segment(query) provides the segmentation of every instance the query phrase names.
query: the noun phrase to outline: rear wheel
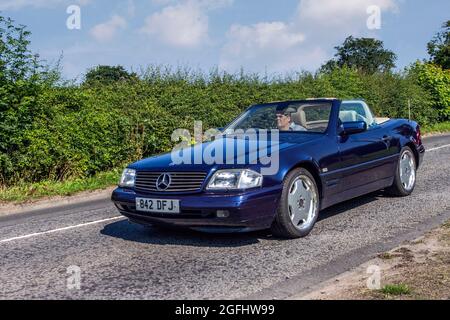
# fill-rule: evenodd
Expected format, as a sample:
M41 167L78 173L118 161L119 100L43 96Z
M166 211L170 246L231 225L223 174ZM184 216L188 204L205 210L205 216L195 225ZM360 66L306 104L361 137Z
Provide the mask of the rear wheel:
M289 173L285 179L279 206L277 211L277 215L272 226L272 231L275 235L288 238L298 238L303 237L309 234L313 228L319 215L320 201L318 189L316 182L314 178L309 171L303 168L298 168Z
M398 162L393 185L386 190L387 193L396 196L402 197L409 196L414 190L416 183L416 174L417 166L415 157L413 152L408 146L402 149Z

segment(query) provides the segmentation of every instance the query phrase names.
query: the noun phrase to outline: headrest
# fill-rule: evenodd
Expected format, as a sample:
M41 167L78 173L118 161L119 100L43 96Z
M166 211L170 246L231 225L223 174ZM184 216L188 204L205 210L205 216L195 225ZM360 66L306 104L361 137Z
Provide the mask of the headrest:
M340 120L343 122L351 122L358 121L358 113L355 111L340 111L339 116Z
M291 116L292 120L295 124L300 125L306 128L307 127L306 118L306 114L304 110L303 109L299 109L297 112L292 114Z

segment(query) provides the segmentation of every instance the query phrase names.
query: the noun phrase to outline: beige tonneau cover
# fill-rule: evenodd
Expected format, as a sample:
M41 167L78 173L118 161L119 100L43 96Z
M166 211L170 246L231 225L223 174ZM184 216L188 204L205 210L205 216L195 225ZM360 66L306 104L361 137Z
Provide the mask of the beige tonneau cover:
M378 124L382 124L390 120L390 118L386 118L376 117L375 120Z

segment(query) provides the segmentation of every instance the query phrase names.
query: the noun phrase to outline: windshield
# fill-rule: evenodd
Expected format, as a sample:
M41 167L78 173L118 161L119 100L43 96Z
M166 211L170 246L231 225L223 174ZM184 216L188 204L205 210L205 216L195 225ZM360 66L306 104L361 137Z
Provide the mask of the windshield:
M259 105L252 107L243 114L228 127L226 129L226 133L235 130L261 129L270 130L278 129L282 132L304 132L325 133L328 127L332 107L332 103L296 102L288 103L284 102L275 104Z

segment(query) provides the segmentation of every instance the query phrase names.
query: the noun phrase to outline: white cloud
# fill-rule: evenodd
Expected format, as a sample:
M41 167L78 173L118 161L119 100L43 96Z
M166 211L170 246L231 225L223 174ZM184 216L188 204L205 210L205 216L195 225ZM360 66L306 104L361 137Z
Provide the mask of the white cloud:
M171 0L152 0L163 4L174 3L165 7L160 11L153 14L147 18L144 26L141 30L142 33L155 37L165 44L176 47L197 47L208 41L209 22L208 15L208 11L220 8L231 4L233 0L190 0L178 1L175 3Z
M106 22L99 24L95 26L90 30L90 34L97 40L103 42L111 41L116 35L119 29L124 29L126 26L126 20L120 16L114 14L111 19Z
M174 0L151 0L152 3L156 5L167 5L172 4L176 1Z
M218 9L225 7L230 6L234 3L234 0L197 0L200 6L209 10Z
M291 25L286 24L282 22L269 22L265 23L259 23L251 26L233 25L227 34L227 42L223 48L220 63L220 68L232 71L235 71L242 66L251 71L261 71L261 67L270 72L287 72L293 69L298 70L301 66L308 65L313 65L316 67L314 59L324 59L324 54L319 48L312 52L305 52L302 47L305 38L303 33L294 30Z
M352 24L353 19L364 18L368 17L366 11L368 7L374 5L379 6L381 10L397 10L397 5L395 0L344 0L346 1L338 0L301 0L298 8L299 20L306 20L309 22L314 22L318 24L329 26L333 24L337 24L341 25L348 24Z
M84 5L88 4L91 0L70 0L72 1L66 0L1 0L0 5L0 10L18 10L27 7L37 7L35 8L44 7L54 7L61 4L66 5L75 4Z
M227 6L228 6L234 3L234 0L194 0L196 3L202 7L211 9L220 8ZM189 0L151 0L152 3L156 5L170 5L191 1Z
M269 69L279 69L282 66L279 59L285 57L287 52L289 52L304 41L303 34L292 31L289 26L281 22L271 22L269 23L259 23L251 26L233 25L227 34L227 42L222 51L220 67L226 69L238 69L242 65L246 65L249 69L253 69L254 62L260 63L261 62ZM293 60L293 56L290 56L289 60Z
M288 21L263 22L248 26L240 25L232 25L227 34L226 42L222 49L220 64L222 68L233 71L242 66L255 71L261 71L261 66L270 72L278 71L282 72L291 71L296 71L300 69L315 70L328 59L332 57L334 45L342 42L348 35L363 36L374 36L374 32L367 29L366 22L368 18L367 7L374 5L379 6L383 12L389 11L393 12L398 9L397 0L300 0L294 17Z
M378 6L381 10L381 28L383 27L384 19L384 15L388 12L397 12L398 8L398 0L347 0L343 1L335 0L301 0L298 7L297 14L293 23L295 27L304 31L307 38L308 45L312 45L324 47L330 52L330 58L332 54L334 46L338 45L346 38L351 35L358 37L377 37L377 32L373 30L369 30L367 26L367 21L369 17L367 9L372 6Z
M197 46L207 39L208 33L208 18L200 8L196 2L188 2L186 3L166 7L160 12L155 13L146 19L145 26L141 29L143 33L154 36L163 42L169 45L179 47L193 47Z
M281 22L272 22L270 23L260 23L250 26L235 25L231 26L227 36L231 41L227 44L226 48L230 53L238 55L245 54L247 53L249 49L276 50L286 50L304 41L304 35L300 33L296 33L290 30L289 26Z

